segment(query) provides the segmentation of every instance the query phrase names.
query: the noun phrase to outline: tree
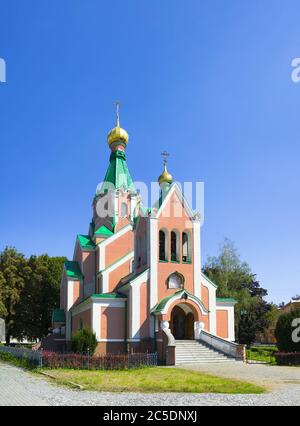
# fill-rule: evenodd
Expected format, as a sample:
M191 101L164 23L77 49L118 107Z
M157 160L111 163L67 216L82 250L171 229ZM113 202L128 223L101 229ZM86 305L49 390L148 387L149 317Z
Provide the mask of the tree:
M96 349L97 345L97 341L96 334L91 331L91 330L84 328L80 330L73 334L72 339L72 350L76 353L84 354L88 353L91 355L93 355Z
M6 247L4 251L0 253L0 284L1 288L0 293L0 308L6 323L6 344L10 345L10 340L14 333L14 328L16 324L16 307L20 299L20 296L26 280L29 276L31 271L23 254L19 253L15 248Z
M14 336L20 339L27 338L31 340L39 340L48 334L51 323L51 318L53 309L59 306L59 294L62 271L65 258L61 257L52 258L47 255L31 256L28 260L28 264L30 268L31 272L27 278L22 289L19 301L16 308L16 317L15 326L13 330Z
M267 295L267 291L261 287L255 276L251 271L249 265L245 262L241 261L236 248L232 242L226 239L220 250L220 254L216 257L209 258L204 268L204 273L213 281L218 285L217 294L218 297L234 297L238 302L235 308L236 335L239 342L245 344L249 345L254 342L257 334L262 332L268 327L271 322L270 313L273 309L272 305L266 302L263 298Z

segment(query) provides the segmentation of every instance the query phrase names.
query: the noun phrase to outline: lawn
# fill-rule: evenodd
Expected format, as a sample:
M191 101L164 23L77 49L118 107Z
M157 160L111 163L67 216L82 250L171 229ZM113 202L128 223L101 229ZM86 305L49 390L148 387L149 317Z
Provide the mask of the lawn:
M237 394L255 394L262 393L266 390L259 386L245 382L236 380L222 378L191 371L176 368L156 367L151 368L144 368L133 370L111 371L102 371L68 370L64 369L54 370L45 370L43 371L52 375L57 383L64 385L70 385L70 382L83 386L84 390L108 392L131 392L156 393L173 392L196 393L214 393Z

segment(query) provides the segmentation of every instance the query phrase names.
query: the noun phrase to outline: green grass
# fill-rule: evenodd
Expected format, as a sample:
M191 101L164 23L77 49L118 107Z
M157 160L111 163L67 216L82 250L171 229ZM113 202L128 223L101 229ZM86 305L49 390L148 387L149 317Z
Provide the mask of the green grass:
M43 370L50 373L52 377L54 377L58 384L66 385L70 385L70 382L83 386L84 390L108 392L131 392L156 393L173 392L196 393L214 393L237 394L257 394L262 393L266 390L259 386L245 382L236 380L217 377L192 371L175 368L157 367L151 368L143 368L134 370L116 371L102 371L68 370L63 369L55 370Z
M278 351L278 348L274 346L254 346L247 350L247 360L263 362L273 365L277 364L276 363L276 360L274 354L274 353Z
M0 361L3 361L15 366L27 369L34 371L37 368L35 367L37 366L33 365L25 359L19 359L9 353L1 353L0 351Z

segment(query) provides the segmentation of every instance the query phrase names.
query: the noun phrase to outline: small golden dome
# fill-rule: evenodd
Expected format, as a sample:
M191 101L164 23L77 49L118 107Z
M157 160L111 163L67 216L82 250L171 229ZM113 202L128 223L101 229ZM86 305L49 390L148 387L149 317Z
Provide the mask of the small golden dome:
M127 145L129 138L129 136L126 130L117 125L117 126L110 131L107 138L108 144L110 145L115 142L122 142Z
M160 185L164 183L172 184L171 183L173 182L173 178L172 176L167 170L166 164L165 163L163 173L159 176L158 181Z

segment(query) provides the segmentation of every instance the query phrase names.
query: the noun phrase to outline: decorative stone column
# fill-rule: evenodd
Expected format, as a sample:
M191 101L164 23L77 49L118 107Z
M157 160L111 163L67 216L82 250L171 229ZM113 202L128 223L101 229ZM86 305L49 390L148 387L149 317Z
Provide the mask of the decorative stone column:
M204 331L205 325L203 322L199 321L195 321L194 324L194 330L195 340L200 340L200 336L203 329Z
M164 345L165 353L165 365L170 366L175 365L176 360L175 355L176 346L175 339L171 332L169 322L167 321L161 321L160 326L166 338L166 344Z

